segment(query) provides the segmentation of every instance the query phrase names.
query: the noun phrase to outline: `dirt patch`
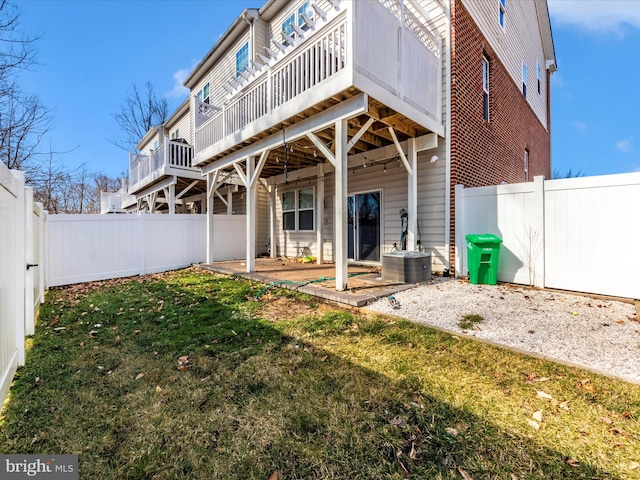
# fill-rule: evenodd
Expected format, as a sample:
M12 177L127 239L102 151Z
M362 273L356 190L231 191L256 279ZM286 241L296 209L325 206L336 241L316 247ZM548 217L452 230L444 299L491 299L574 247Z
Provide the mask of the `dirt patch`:
M270 294L265 294L260 297L260 301L264 304L261 308L257 310L256 315L275 323L276 322L287 320L304 316L309 317L319 317L330 311L343 308L332 304L316 301L308 303L296 299L285 297L277 297Z

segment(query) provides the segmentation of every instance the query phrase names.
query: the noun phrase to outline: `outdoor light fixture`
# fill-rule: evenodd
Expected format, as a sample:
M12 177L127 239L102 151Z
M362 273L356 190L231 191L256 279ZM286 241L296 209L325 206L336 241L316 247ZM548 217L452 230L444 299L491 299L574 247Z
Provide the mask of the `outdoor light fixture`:
M430 160L430 163L434 163L440 158L436 155L433 155Z

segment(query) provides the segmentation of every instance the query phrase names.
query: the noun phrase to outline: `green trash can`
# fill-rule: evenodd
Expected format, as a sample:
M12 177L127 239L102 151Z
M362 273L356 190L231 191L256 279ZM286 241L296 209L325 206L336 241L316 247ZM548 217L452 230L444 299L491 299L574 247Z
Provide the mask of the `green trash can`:
M468 257L469 280L471 284L483 284L496 285L497 281L498 263L501 239L493 234L466 234Z

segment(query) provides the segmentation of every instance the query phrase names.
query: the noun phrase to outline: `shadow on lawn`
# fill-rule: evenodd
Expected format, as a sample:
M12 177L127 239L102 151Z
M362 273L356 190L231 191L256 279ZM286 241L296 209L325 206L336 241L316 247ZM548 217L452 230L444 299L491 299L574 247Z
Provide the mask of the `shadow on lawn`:
M147 298L131 291L113 306L113 293L96 291L82 300L81 309L100 308L84 315L60 313L51 302L44 307L32 350L15 383L0 431L0 453L80 453L80 478L119 479L267 479L276 470L280 479L336 478L353 479L402 478L461 478L460 467L474 479L491 478L614 479L618 477L587 465L568 466L565 455L528 438L505 431L486 419L438 400L418 378L408 375L399 382L287 335L287 324L273 324L252 316L253 306L241 302L252 291L213 281L201 291L187 284L146 284ZM320 319L303 319L305 333L331 335L343 332L348 314L328 314ZM59 334L45 326L57 316L67 329ZM177 358L188 355L187 369L178 370Z

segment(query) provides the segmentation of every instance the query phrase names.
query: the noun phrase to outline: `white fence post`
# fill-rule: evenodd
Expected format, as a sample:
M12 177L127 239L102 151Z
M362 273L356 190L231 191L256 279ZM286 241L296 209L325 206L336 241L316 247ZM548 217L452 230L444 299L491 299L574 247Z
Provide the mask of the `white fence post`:
M146 242L145 227L145 221L146 215L144 211L138 212L138 237L139 241L135 247L137 250L139 275L144 275L146 272L145 264L146 262L146 250L145 246Z
M530 240L532 244L531 247L533 254L531 261L534 270L531 275L533 285L540 288L544 288L545 284L545 191L545 180L544 176L536 176L534 179L534 213L532 221L533 225L531 231Z
M455 243L454 247L455 263L454 267L455 269L455 277L462 277L467 272L463 272L463 255L465 250L464 233L463 227L464 223L463 219L464 215L464 204L463 200L464 192L464 185L455 185Z
M24 172L16 171L11 172L17 180L18 185L16 203L16 222L14 227L16 241L15 264L14 262L16 291L15 306L15 343L18 356L18 366L23 366L25 362L25 294L26 280L25 237L26 226L25 205L25 179Z
M24 288L25 288L24 300L25 304L24 327L25 335L33 335L35 332L35 315L34 306L35 304L34 291L35 286L34 277L36 273L35 266L37 263L35 255L35 246L34 244L35 236L33 216L34 216L33 191L33 187L25 187L24 192L24 210L25 234L23 246L24 250L25 260L24 264L25 276Z

